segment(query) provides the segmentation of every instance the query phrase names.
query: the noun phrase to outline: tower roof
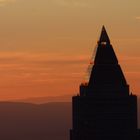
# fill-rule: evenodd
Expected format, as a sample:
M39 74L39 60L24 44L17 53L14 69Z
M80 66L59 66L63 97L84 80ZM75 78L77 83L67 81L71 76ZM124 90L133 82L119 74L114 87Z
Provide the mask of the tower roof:
M110 40L107 33L104 25L103 25L100 37L99 42L100 43L110 43Z
M112 46L110 43L110 40L108 35L104 26L102 28L101 34L99 39L98 44L97 50L94 62L96 64L117 64L118 62L118 61Z
M126 94L127 92L127 83L124 76L120 66L118 63L118 61L116 55L112 46L110 43L110 40L106 31L105 27L103 26L102 28L101 35L99 39L96 53L93 67L92 68L90 77L89 81L88 86L89 93L96 92L93 94L98 93L98 92L106 95L106 91L109 95L109 93L113 94L120 91L120 93L126 90ZM100 95L99 93L98 95Z

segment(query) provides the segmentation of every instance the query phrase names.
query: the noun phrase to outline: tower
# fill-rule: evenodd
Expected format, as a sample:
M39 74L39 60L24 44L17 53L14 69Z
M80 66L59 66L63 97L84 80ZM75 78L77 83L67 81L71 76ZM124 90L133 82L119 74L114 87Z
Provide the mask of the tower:
M119 64L115 53L109 39L108 35L104 26L103 26L99 40L97 45L98 45L95 57L94 64L92 68L88 84L80 84L80 94L73 97L72 101L73 111L73 119L72 130L70 130L70 140L138 140L137 113L137 97L131 93L130 93L129 89L129 85L128 85L121 68Z

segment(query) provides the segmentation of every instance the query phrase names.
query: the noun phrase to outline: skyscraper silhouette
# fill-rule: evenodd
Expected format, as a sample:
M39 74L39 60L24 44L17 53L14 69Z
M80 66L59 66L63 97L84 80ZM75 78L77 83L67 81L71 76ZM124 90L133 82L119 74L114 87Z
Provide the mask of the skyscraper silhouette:
M129 89L129 85L127 83L116 56L106 31L105 27L103 26L98 44L93 67L92 68L91 73L88 84L80 84L80 94L73 97L73 124L72 129L70 132L70 140L136 140L140 139L139 132L137 124L138 124L137 119L137 97L131 93L130 93Z

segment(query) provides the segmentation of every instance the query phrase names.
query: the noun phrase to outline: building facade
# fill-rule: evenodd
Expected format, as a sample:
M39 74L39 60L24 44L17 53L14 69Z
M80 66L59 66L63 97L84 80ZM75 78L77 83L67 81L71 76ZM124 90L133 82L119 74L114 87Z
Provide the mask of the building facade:
M107 34L105 27L103 26L100 37L98 42L97 47L94 63L91 70L90 77L88 83L80 85L80 94L73 97L72 103L73 109L73 116L72 114L73 120L72 128L70 131L70 140L128 140L136 140L140 139L138 126L137 109L137 97L129 91L129 86L126 80L121 68L118 62L116 55L110 42L110 40Z

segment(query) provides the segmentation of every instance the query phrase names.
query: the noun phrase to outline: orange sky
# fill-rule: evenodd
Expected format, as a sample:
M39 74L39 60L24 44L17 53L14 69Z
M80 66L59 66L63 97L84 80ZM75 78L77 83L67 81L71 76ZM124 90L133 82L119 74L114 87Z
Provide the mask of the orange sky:
M139 9L140 1L138 0L129 1L127 0L108 0L104 1L98 0L0 0L0 15L1 19L0 24L0 100L18 99L23 98L48 96L73 95L78 92L79 84L83 81L86 69L99 36L103 23L106 27L112 43L125 74L128 82L131 86L131 90L136 94L140 94L140 90L139 86L140 80L140 7Z

